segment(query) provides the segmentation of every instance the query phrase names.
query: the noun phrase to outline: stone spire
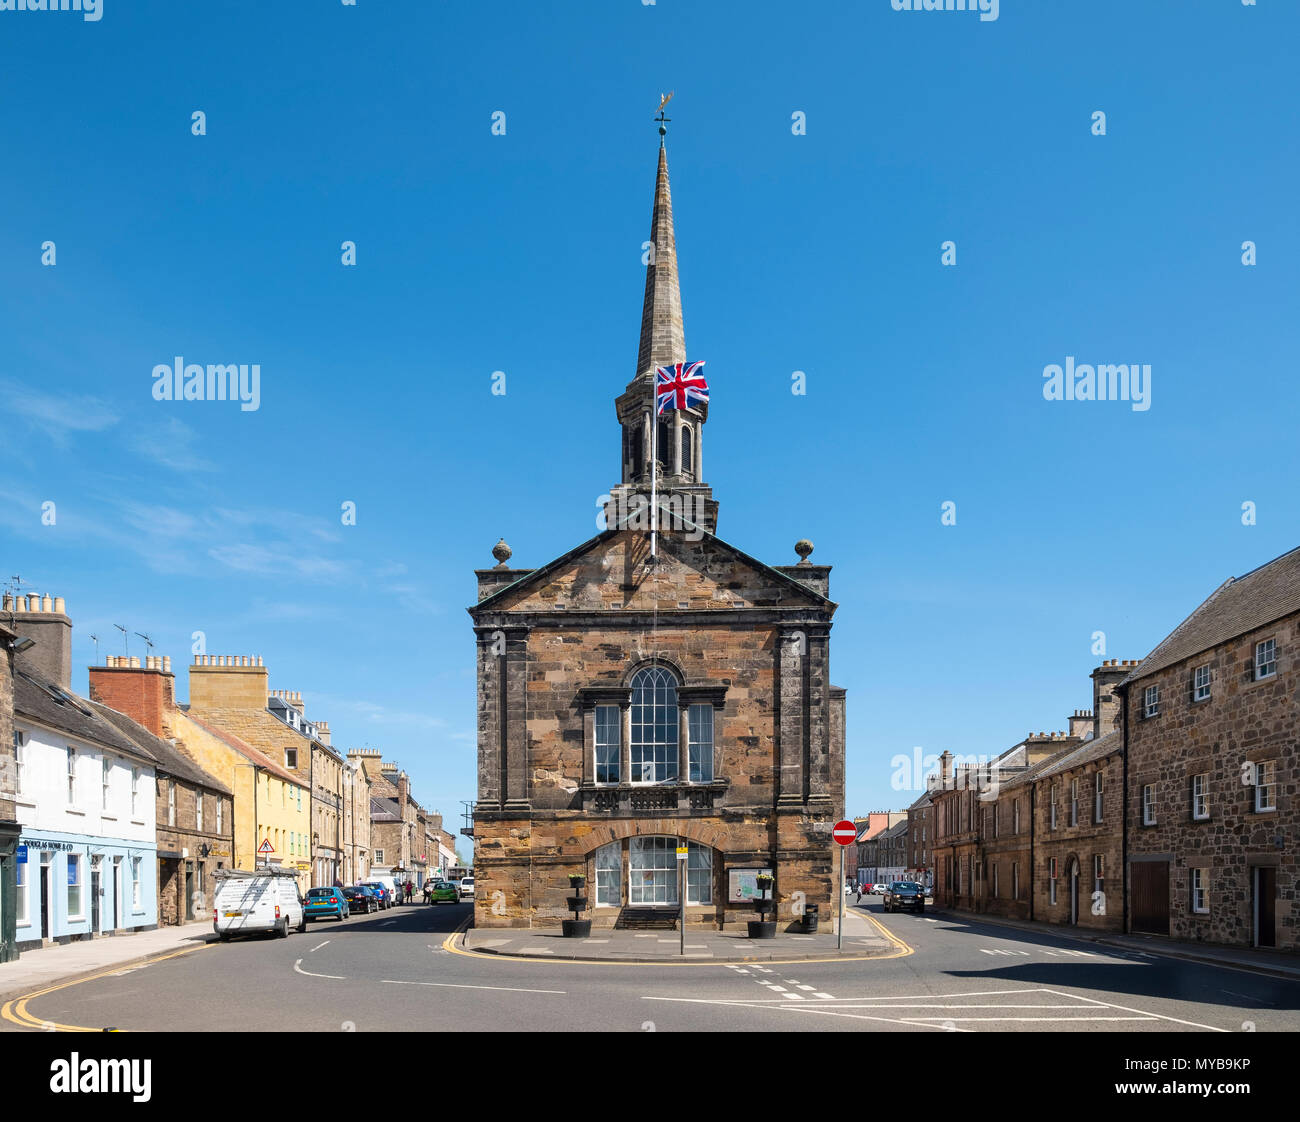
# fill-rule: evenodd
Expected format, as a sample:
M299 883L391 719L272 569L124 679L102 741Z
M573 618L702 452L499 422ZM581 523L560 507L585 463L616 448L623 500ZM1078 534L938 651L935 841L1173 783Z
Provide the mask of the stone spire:
M686 352L666 152L661 138L651 226L651 255L647 268L636 377L652 377L654 367L687 361Z

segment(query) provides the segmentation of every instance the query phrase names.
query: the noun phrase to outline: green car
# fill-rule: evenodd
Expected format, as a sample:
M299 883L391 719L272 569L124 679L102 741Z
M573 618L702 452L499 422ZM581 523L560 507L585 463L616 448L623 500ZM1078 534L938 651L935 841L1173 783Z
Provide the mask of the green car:
M454 903L458 902L459 894L455 885L447 881L439 881L434 884L430 902L434 904L445 901Z

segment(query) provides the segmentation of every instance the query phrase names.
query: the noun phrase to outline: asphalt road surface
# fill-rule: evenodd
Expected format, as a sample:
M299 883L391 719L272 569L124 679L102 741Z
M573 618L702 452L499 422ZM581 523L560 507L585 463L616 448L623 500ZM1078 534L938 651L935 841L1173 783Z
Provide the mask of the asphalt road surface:
M869 961L747 964L697 963L641 965L522 961L464 955L444 948L445 941L469 915L469 904L404 907L341 922L317 921L286 939L254 938L221 943L64 987L28 1001L24 1011L33 1024L142 1031L342 1031L501 1030L676 1031L869 1030L916 1033L1013 1031L1262 1032L1300 1029L1300 985L1260 974L1107 948L1047 931L1031 933L981 922L911 914L884 915L876 896L854 906L871 914L912 949L899 957Z

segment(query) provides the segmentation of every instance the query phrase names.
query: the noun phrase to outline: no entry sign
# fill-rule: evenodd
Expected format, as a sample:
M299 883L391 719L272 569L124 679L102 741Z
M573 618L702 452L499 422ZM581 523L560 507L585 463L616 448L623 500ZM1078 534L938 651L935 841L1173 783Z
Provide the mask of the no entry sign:
M851 845L856 839L857 831L854 822L847 820L842 820L833 827L832 836L837 843L843 846Z

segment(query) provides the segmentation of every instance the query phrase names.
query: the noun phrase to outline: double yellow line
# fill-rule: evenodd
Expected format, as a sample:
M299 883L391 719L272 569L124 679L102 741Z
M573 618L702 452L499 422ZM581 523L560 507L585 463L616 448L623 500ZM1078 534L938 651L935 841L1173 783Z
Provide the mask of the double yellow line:
M26 1029L55 1032L96 1032L109 1031L101 1027L70 1025L37 1018L27 1008L29 1002L59 990L117 974L126 969L133 969L174 958L194 953L212 944L206 944L152 958L136 963L121 963L99 973L62 982L6 1002L0 1009L0 1018Z

